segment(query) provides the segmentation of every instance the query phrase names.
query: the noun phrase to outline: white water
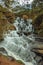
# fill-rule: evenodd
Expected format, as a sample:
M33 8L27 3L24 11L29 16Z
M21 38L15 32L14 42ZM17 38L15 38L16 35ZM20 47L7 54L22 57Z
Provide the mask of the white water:
M2 42L0 42L0 48L4 47L3 48L8 52L6 53L7 52L3 53L13 57L18 60L20 60L24 63L26 64L24 65L36 65L36 63L34 59L32 58L36 55L30 51L31 49L32 44L34 40L33 38L29 38L32 36L25 36L23 33L23 35L19 37L18 33L17 35L18 27L17 26L18 22L13 24L17 27L17 30L15 31L10 31L10 33L5 35L4 41ZM17 21L17 20L16 19L16 21Z

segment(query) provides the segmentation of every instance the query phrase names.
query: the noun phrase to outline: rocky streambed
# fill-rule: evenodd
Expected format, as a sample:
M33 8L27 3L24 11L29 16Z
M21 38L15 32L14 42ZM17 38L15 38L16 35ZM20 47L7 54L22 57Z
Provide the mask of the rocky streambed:
M16 62L16 60L21 60L19 61L21 62L22 61L23 64L28 65L42 65L43 63L43 41L41 43L41 40L43 40L42 37L43 35L43 14L39 14L41 15L35 18L37 19L34 19L33 23L32 20L33 19L27 19L29 18L25 15L24 14L23 18L17 17L15 21L14 20L15 16L13 12L9 11L8 9L1 6L0 7L0 53L2 54L8 57L9 56L15 58L13 59L17 59L14 61ZM6 57L6 61L2 61L1 60L2 59L5 59L4 58L4 56L3 57L3 58L2 57L1 55L0 57L2 58L0 58L0 64L2 62L3 65L3 62L6 62L8 60L7 59ZM39 20L40 16L42 20L40 20L40 24L39 21ZM36 35L39 35L37 36L36 37L33 33L33 31ZM38 37L39 37L41 38L39 39ZM11 65L9 63L7 64ZM38 22L39 24L37 24ZM35 29L35 33L34 31ZM4 41L3 39L4 37ZM18 61L17 64L18 65ZM5 65L7 63L4 64ZM9 59L8 61L9 62Z
M33 56L33 53L31 51L32 43L35 41L33 40L35 39L31 38L31 34L30 37L23 34L23 31L21 34L23 35L19 35L17 32L19 32L18 27L18 23L17 25L18 21L18 20L16 20L17 22L14 23L15 27L16 27L16 31L15 30L13 31L9 31L8 35L7 33L3 36L5 36L4 41L0 42L0 53L1 53L7 56L10 56L16 59L16 60L20 60L21 61L26 65L32 65L36 64L36 62L33 57L36 55L34 54ZM27 31L27 29L24 30ZM31 26L30 25L30 27L31 27ZM29 28L32 29L30 31L33 29Z
M19 21L17 17L17 20L16 19L13 25L16 27L16 31L15 30L11 31L9 30L8 33L5 34L4 36L4 40L2 42L0 42L0 53L8 57L10 56L10 57L13 57L14 59L19 60L21 62L22 61L23 64L25 64L25 65L38 65L38 64L40 65L43 64L42 61L43 61L43 49L40 49L40 48L43 48L43 47L40 47L43 44L43 42L41 42L39 43L40 42L35 40L35 37L32 32L33 30L32 30L32 24L31 23L32 23L32 20L30 19L30 20L28 20L29 22L28 25L24 23L24 20L23 19ZM20 28L19 26L21 25L22 28L22 22L24 23L23 25L23 29ZM30 32L30 34L27 33L26 32ZM24 29L24 26L26 26L25 29ZM24 34L24 30L26 34ZM18 62L17 62L17 65L18 65ZM26 34L28 34L28 36ZM18 34L19 31L19 34ZM18 25L18 24L20 24ZM21 30L23 30L21 31ZM25 24L25 25L24 25ZM20 29L19 28L20 28ZM39 47L39 48L38 48ZM12 59L11 59L12 60ZM2 61L3 62L3 61ZM8 61L9 62L9 61ZM16 61L15 62L16 62ZM10 64L9 65L10 65Z

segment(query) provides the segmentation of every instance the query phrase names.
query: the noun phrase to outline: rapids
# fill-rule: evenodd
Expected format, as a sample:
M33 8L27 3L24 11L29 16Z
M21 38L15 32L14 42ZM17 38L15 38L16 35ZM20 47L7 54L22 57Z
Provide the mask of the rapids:
M0 42L0 48L1 50L0 50L0 53L4 54L5 55L11 56L14 57L15 59L17 59L17 60L21 60L22 62L25 63L25 65L36 65L36 61L34 60L34 58L33 58L35 55L33 52L31 52L31 49L34 42L34 41L35 40L32 34L31 35L27 36L23 34L23 32L22 32L22 35L20 36L17 33L19 31L20 32L18 29L19 29L18 23L19 23L18 20L19 18L16 19L14 24L16 26L16 31L8 31L9 33L8 34L7 33L4 35L4 41ZM27 28L25 28L25 31L27 31L27 28L28 28L28 30L30 32L32 31L32 24L31 25L28 23L28 25L29 27L26 26ZM28 20L29 22L32 22L32 20ZM4 51L2 51L2 48L4 48ZM21 22L20 25L22 26L22 24L21 24L22 22L20 21ZM22 20L23 21L23 20ZM25 26L25 25L24 25ZM24 29L23 30L24 30Z

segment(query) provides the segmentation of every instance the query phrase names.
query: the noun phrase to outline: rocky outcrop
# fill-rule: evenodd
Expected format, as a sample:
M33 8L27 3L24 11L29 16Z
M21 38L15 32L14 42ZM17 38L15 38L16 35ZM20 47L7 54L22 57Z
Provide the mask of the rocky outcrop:
M35 55L34 59L36 60L37 64L38 65L43 65L43 44L38 44L34 47L33 47L31 51L35 53Z
M0 12L4 13L3 14L4 16L5 14L5 16L10 23L13 23L15 18L15 16L13 12L9 11L9 9L5 8L0 5ZM1 16L1 15L0 14L0 16Z
M12 23L14 22L14 18L15 18L13 13L8 10L7 8L2 8L4 7L0 6L0 40L3 40L4 36L3 38L3 34L9 30L15 30L16 29L14 25Z

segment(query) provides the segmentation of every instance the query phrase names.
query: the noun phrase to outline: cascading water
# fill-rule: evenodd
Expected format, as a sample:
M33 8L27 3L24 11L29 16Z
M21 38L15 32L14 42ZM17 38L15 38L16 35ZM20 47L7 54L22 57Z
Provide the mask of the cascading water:
M30 38L31 36L29 37L29 36L26 36L22 33L22 36L20 36L16 33L20 30L18 30L18 20L16 20L14 24L16 27L17 30L16 31L9 31L11 33L7 34L5 36L7 36L5 37L3 42L0 42L0 48L4 48L6 50L6 52L4 52L4 54L14 57L15 59L23 61L25 63L25 65L36 65L36 61L33 58L35 55L33 52L30 51L32 46L32 43L33 43L34 39L33 38ZM28 29L30 31L32 30L32 28L30 28ZM21 23L23 23L20 21L21 23L20 22L21 26L23 25ZM1 50L0 53L2 53L3 51ZM25 31L27 31L27 29L25 28ZM29 26L32 27L32 25ZM30 19L29 21L31 21ZM30 30L29 29L30 29Z

